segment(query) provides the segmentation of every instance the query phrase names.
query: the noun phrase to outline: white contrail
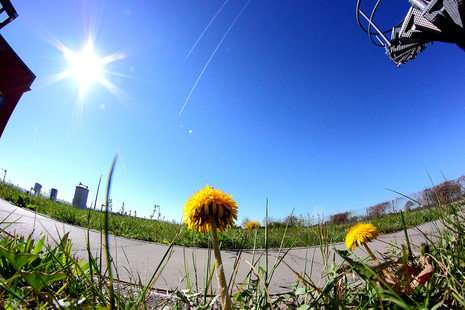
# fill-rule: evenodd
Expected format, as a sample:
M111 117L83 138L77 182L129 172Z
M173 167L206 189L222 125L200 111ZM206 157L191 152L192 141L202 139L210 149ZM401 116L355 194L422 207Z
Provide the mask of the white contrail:
M189 94L178 116L180 116L188 101L195 88L198 83L204 72L208 66L211 60L220 46L227 35L237 20L248 5L251 0L248 0L248 1L239 13L230 26L222 38L210 57L199 76Z
M169 173L170 172L168 172L163 179L157 188L157 191L159 189L165 180Z
M125 171L127 171L122 158L121 154L119 150L117 150L118 152L118 156L119 154L118 158L119 157Z
M203 36L204 34L207 30L211 24L215 19L229 0L226 0L224 3L217 12L208 24L199 37L189 52L184 61L186 61L197 44Z
M35 141L37 129L37 126L35 129L33 140L33 145L35 145Z

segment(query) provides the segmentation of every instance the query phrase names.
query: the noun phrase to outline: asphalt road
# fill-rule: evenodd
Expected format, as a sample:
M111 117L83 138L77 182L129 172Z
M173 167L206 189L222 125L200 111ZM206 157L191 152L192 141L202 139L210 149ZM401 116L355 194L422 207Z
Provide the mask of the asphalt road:
M49 244L53 244L54 240L59 240L61 236L69 232L73 250L79 258L87 259L87 229L63 223L25 209L17 207L4 200L0 199L0 227L9 232L27 236L32 234L35 238L45 235ZM111 254L117 267L119 278L126 281L131 281L131 274L138 275L144 284L148 283L152 275L168 250L167 245L129 239L112 235L110 239ZM201 290L205 281L205 275L209 273L206 267L209 255L213 262L213 253L209 253L207 249L189 248L174 246L164 269L154 286L158 291L169 291L186 288L185 263L187 261L191 282L196 276ZM271 294L285 292L287 287L296 283L297 278L293 270L300 273L306 270L316 284L324 285L325 279L321 277L325 267L325 261L319 247L309 247L291 249L284 258L284 263L279 264L273 275L269 290ZM257 266L265 268L265 256L262 250L253 253L250 249L242 252L238 273L234 281L239 287L251 269L248 263L256 262L260 256ZM396 233L383 235L368 245L374 253L386 253L391 241L395 241L398 245L404 243L404 231ZM415 229L409 229L408 233L411 244L418 246L425 240L420 231L432 235L436 230L435 223L426 223ZM222 251L222 257L226 276L228 281L234 266L237 251ZM100 232L89 230L89 238L90 249L95 257L99 256L102 245ZM344 242L330 245L329 253L330 263L340 261L338 254L334 255L333 248L345 249ZM268 251L269 271L283 251L274 250ZM368 255L358 247L355 252L364 258ZM216 288L216 273L213 278L213 288Z

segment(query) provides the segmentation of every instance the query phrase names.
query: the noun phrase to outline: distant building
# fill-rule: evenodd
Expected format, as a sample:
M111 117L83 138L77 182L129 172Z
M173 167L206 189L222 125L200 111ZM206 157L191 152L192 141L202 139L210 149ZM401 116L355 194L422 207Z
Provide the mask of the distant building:
M50 194L50 200L55 201L57 201L57 196L58 190L54 188L52 188Z
M89 188L81 183L77 186L76 185L75 193L72 204L74 206L76 206L81 209L85 209L86 207L87 199L89 190L87 189Z
M42 186L40 183L35 183L33 190L34 190L34 195L38 196L40 193Z
M35 76L9 45L4 38L0 34L0 138L8 121L23 93L29 91L32 84L35 78ZM9 0L0 0L1 8L0 7L1 17L8 15L7 18L3 20L0 19L0 29L2 28L18 16L14 8Z

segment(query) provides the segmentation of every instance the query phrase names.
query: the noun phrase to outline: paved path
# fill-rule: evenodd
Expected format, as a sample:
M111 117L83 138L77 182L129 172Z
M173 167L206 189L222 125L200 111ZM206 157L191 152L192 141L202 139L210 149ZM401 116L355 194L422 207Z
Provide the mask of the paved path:
M86 242L87 238L87 230L76 226L62 223L42 215L20 208L0 199L0 222L8 216L7 222L15 222L4 230L11 232L16 232L17 234L38 236L45 235L48 242L52 242L69 231L69 236L72 241L73 251L81 258L87 258ZM147 283L168 249L168 246L159 244L111 236L111 253L116 262L120 279L130 281L129 269L134 274L138 274L143 282ZM178 288L182 289L186 288L185 258L188 263L190 278L195 280L194 258L200 289L203 285L209 253L207 249L184 248L179 246L175 246L164 270L154 286L156 289L172 291ZM303 271L306 265L307 274L312 267L311 277L314 282L322 284L321 275L324 269L324 261L319 247L291 249L284 258L285 264L281 263L277 268L273 276L270 286L270 293L280 293L286 291L285 287L295 284L297 278L290 268L299 273ZM404 242L404 231L396 233L383 235L369 245L373 252L386 253L389 244L393 239L399 245ZM411 243L418 246L425 241L418 229L428 234L436 232L435 223L426 223L415 229L409 229L408 233ZM250 266L246 263L253 261L253 254L250 249L242 253L242 257L235 282L240 285L250 270ZM226 275L228 280L234 267L236 251L221 251ZM101 234L96 231L90 230L90 247L93 254L98 257L101 247ZM345 249L344 243L332 244L329 254L330 260L340 261L339 257L333 253L332 248ZM270 270L280 252L276 250L269 250L268 255ZM255 262L261 254L259 265L265 268L265 259L263 251L255 251ZM363 257L367 255L358 247L355 252ZM216 273L213 278L213 287L216 288ZM7 227L6 222L1 227Z

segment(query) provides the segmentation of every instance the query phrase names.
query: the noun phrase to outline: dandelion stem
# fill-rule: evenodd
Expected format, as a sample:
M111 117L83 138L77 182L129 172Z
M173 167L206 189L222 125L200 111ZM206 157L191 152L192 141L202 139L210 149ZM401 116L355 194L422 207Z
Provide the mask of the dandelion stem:
M368 246L364 241L363 244L368 253L371 257L376 264L377 262L377 265L380 265L380 262L379 261L375 256Z
M366 243L364 242L363 244L365 248L373 260L378 266L381 265L381 264L377 258L375 256ZM382 272L386 278L393 282L394 283L396 283L396 279L387 271L384 269L383 268Z
M231 310L231 301L228 290L224 273L224 270L222 262L217 233L217 225L216 218L210 214L210 221L212 237L212 241L216 263L217 275L220 293L220 297L222 305L224 310Z

